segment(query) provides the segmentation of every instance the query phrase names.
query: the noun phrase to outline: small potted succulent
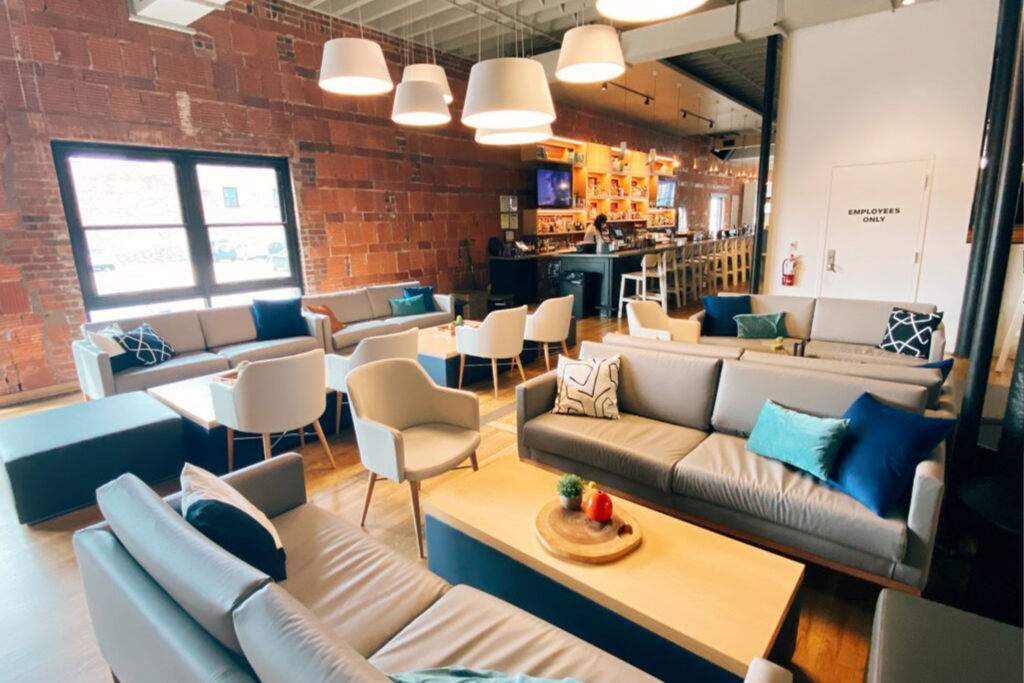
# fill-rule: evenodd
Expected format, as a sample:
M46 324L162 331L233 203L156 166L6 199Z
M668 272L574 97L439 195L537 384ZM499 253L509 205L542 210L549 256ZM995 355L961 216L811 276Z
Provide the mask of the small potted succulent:
M561 505L568 510L580 510L582 505L582 496L584 488L584 482L578 475L572 474L565 474L557 481L557 489Z

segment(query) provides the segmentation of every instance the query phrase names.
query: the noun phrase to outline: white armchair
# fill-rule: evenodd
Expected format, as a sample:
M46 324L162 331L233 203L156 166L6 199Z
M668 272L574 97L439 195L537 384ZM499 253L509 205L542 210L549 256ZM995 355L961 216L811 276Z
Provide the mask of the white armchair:
M478 468L476 450L481 442L479 404L476 394L437 386L415 359L390 359L370 363L354 369L348 375L347 386L361 461L369 472L366 496L360 524L364 525L376 480L381 477L400 483L408 480L420 557L424 557L419 501L420 482L453 469L468 458L474 470Z
M495 311L489 314L478 327L463 326L456 329L456 349L460 356L459 388L461 389L466 356L491 359L495 399L498 395L498 374L497 363L498 359L512 359L519 370L522 380L526 381L520 358L523 347L527 312L526 305L517 308Z
M324 353L322 348L279 359L253 362L239 369L237 380L232 384L214 381L210 384L215 419L228 429L228 469L233 468L234 431L261 434L265 460L271 457L271 434L300 430L303 435L306 425L312 423L320 441L334 468L336 463L318 420L326 409Z
M569 356L566 340L568 338L574 300L572 294L562 297L545 300L534 313L527 316L524 336L525 340L542 344L546 368L550 372L549 343L561 343L563 354Z
M327 387L337 392L335 434L340 431L343 397L347 391L346 378L353 369L375 361L393 358L405 358L416 360L419 340L419 328L414 328L393 334L368 337L360 341L350 355L329 354L326 358L326 375Z
M646 302L628 302L626 309L630 336L672 341L699 343L701 329L700 321L676 319L670 318L658 303Z

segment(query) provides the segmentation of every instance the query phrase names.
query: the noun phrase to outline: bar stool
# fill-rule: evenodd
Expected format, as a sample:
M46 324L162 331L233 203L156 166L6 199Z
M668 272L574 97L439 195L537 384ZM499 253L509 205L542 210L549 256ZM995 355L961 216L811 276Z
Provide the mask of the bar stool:
M678 269L677 248L672 248L662 252L662 260L665 272L665 283L663 286L666 298L671 295L675 297L676 307L682 308L680 281L678 275Z
M621 319L625 303L629 301L642 301L655 300L661 303L663 310L667 310L667 299L666 292L667 288L665 267L663 255L655 254L644 254L641 264L641 271L622 274L620 284L618 318ZM657 279L660 286L656 292L649 292L647 286L650 279ZM626 282L632 282L634 286L634 295L626 297Z

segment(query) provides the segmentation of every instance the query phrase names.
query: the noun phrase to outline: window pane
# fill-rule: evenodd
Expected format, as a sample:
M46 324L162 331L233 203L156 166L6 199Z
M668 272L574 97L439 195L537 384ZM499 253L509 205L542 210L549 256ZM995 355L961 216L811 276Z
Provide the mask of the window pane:
M115 158L71 157L70 164L75 193L83 226L132 225L181 225L183 221L173 162L163 160L155 161Z
M142 229L86 230L86 239L98 294L102 295L168 289L195 285L185 230L181 228L156 229Z
M301 289L294 287L286 287L229 294L212 297L211 301L213 308L220 307L250 304L254 299L267 300L276 300L293 298L301 296Z
M216 281L221 284L227 283L290 277L291 271L284 226L240 226L209 229Z
M199 164L197 170L205 220L209 224L273 223L283 221L278 190L277 176L274 169L267 167L234 166Z
M204 300L200 298L188 299L157 303L135 305L89 311L90 321L98 322L149 315L189 310L195 310L205 308Z

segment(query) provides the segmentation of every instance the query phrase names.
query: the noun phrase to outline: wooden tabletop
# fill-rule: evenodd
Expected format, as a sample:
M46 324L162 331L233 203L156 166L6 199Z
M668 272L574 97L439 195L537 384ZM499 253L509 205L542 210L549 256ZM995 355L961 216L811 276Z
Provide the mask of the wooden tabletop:
M643 530L643 542L634 552L608 565L587 565L557 558L546 551L535 536L534 521L538 511L556 496L554 474L510 457L496 460L470 476L458 478L431 490L425 501L425 513L495 549L643 627L736 674L744 677L753 657L767 657L799 589L804 572L804 565L617 497L614 504L630 511Z
M460 355L456 349L456 335L448 332L447 325L443 331L437 326L424 327L419 330L418 354L444 359ZM479 326L479 322L466 320L464 324L471 327Z

